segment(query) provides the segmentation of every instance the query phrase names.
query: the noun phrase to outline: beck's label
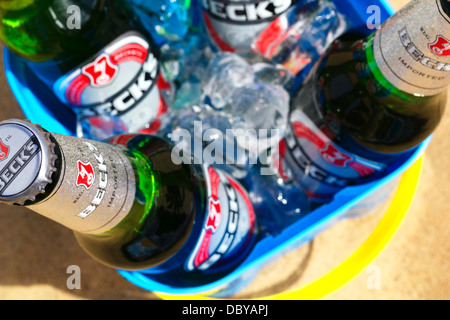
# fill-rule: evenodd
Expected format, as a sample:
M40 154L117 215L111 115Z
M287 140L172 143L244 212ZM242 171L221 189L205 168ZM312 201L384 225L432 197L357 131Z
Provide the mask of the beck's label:
M395 15L389 19L375 35L373 47L375 60L382 73L389 82L404 92L428 96L436 94L446 89L450 82L450 35L447 31L450 21L449 17L445 14L440 2L435 0L414 0Z
M157 86L160 74L160 64L152 51L148 42L141 36L134 32L129 32L116 40L105 48L95 57L61 78L55 83L54 88L55 93L62 102L71 106L83 115L87 116L91 115L104 114L115 116L122 120L129 130L136 131L145 127L165 108Z
M233 256L240 253L248 247L248 242L252 239L254 231L255 219L253 208L248 195L244 188L237 182L229 176L224 173L206 165L204 169L208 190L208 195L207 212L201 234L194 250L188 260L186 267L188 271L198 270L205 271L214 266L219 268L224 261L228 261Z
M272 20L279 15L287 11L294 1L292 0L272 0L246 1L208 0L200 0L201 4L205 11L214 18L238 24L247 24L258 23L264 21Z
M9 125L0 126L0 197L12 197L26 190L29 185L31 185L38 174L41 166L42 156L42 151L37 137L31 131L20 125Z
M51 201L42 202L33 206L33 210L78 232L98 234L108 231L120 223L129 212L133 204L136 190L133 169L128 159L119 149L104 143L86 140L68 136L52 134L61 147L61 177L55 193L51 197ZM62 209L55 211L55 206Z
M297 0L238 0L234 1L224 0L201 0L200 2L203 12L203 18L205 26L212 41L220 50L228 52L252 50L252 46L260 34L264 30L278 17L287 11Z
M316 126L301 110L296 110L292 112L290 126L287 131L285 139L281 141L278 155L279 159L276 160L280 174L285 180L294 179L300 182L305 187L308 194L311 198L328 200L337 192L347 186L355 183L362 178L376 173L384 169L385 165L359 157L344 150L337 145L326 136L321 129Z

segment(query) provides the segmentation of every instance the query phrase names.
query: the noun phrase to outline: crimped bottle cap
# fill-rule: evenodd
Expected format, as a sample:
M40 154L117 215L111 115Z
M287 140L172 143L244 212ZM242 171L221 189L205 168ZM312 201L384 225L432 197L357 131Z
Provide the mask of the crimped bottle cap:
M23 205L27 200L34 201L37 195L44 193L46 186L52 182L52 174L56 171L55 162L57 158L55 154L55 145L50 138L50 134L37 125L25 120L16 120L14 119L0 122L0 201L10 204L16 204Z

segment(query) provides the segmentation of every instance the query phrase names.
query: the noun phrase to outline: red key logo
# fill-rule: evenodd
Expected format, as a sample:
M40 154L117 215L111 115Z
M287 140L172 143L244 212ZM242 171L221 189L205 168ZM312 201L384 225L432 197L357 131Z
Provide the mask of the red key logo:
M214 233L218 228L222 219L222 214L221 205L218 194L221 181L220 177L214 169L210 167L208 171L210 177L211 189L211 195L209 201L209 212L208 219L206 224L206 228L212 230Z
M86 164L80 161L78 161L78 169L77 186L83 186L87 188L85 189L90 189L95 179L95 174L93 168L93 166L89 163Z
M96 87L104 86L110 84L114 79L118 71L118 67L114 65L110 62L109 56L105 54L100 55L95 61L87 65L82 69L83 73L89 77L91 84Z
M222 218L221 205L219 200L210 199L209 202L209 215L206 224L206 229L210 229L214 232L217 230L220 225Z
M1 161L7 158L9 153L9 147L3 143L3 142L0 138L0 161Z
M353 159L349 156L339 151L337 148L330 144L328 144L325 149L321 149L320 153L325 160L329 163L333 165L341 167L345 167L347 163Z
M441 57L445 57L450 56L450 41L445 38L445 37L438 35L435 42L429 45L430 50L436 55Z

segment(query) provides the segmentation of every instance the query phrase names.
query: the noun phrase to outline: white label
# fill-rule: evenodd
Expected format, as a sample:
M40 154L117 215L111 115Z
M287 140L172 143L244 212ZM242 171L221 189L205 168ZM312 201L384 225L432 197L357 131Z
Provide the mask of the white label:
M159 78L159 62L153 53L147 41L137 33L131 32L120 37L100 52L97 56L58 80L54 86L54 91L61 101L72 106L86 116L98 114L107 114L119 117L130 131L137 131L144 128L162 112L164 108L160 94L156 84Z

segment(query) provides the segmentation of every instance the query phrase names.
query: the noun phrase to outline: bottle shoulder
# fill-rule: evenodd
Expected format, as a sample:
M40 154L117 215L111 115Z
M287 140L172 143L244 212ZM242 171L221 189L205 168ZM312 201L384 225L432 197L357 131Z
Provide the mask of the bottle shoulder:
M113 267L134 270L154 267L162 263L178 253L180 249L192 238L192 234L196 232L195 226L201 225L198 220L204 210L204 185L201 173L194 171L195 167L184 164L177 165L172 162L170 156L172 150L170 144L164 140L156 137L143 135L118 136L116 141L126 145L127 150L123 149L133 166L136 179L136 187L137 191L132 209L124 220L114 228L105 233L97 235L77 234L77 238L81 246L94 257Z

